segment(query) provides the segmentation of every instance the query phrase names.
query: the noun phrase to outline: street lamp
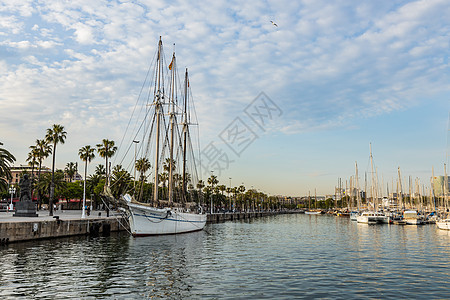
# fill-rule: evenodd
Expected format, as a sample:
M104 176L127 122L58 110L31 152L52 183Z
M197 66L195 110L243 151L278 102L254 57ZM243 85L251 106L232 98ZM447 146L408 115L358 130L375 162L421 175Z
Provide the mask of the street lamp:
M13 194L17 193L16 192L16 188L13 186L12 185L9 189L9 193L11 194L11 201L9 210L12 211L13 209Z

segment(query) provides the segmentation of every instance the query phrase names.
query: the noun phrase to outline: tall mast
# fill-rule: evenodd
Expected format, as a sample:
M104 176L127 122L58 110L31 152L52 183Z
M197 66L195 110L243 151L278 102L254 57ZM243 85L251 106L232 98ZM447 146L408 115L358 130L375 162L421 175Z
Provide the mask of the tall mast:
M447 211L448 205L448 183L447 170L447 166L444 162L444 204L444 210Z
M398 167L398 171L399 193L397 196L399 197L400 204L402 205L402 209L406 208L405 207L404 203L403 202L403 197L402 192L403 194L402 187L401 176L400 167Z
M432 167L432 171L431 184L431 194L430 198L432 195L432 205L434 206L434 210L436 213L436 202L435 198L434 183L434 167Z
M360 193L358 179L358 170L357 163L355 160L355 168L356 172L355 172L356 174L355 175L356 183L355 183L357 191L357 209L359 212L360 208L361 197Z
M174 165L173 160L174 142L175 110L174 112L175 104L175 76L176 76L175 72L176 68L175 63L175 51L173 54L172 60L168 68L171 69L171 92L170 97L171 99L169 103L170 105L170 143L169 147L170 151L169 166L169 206L173 201L173 169Z
M160 36L158 48L158 63L157 90L155 100L156 122L156 140L155 161L154 184L154 194L153 198L155 203L159 202L158 201L158 192L159 180L158 176L159 170L159 150L160 130L161 108L161 82L162 60L162 41Z
M308 204L309 207L309 211L311 208L311 201L310 192L309 190L308 194L309 206Z
M376 197L376 193L374 191L375 184L374 181L374 174L373 163L373 159L371 147L371 142L370 145L370 153L371 171L371 193L373 205L373 210L376 211L376 200L373 198Z
M186 68L185 76L184 89L184 97L185 95L184 104L184 114L183 119L184 117L183 130L183 159L182 190L182 201L186 201L186 183L187 185L186 178L186 162L187 140L188 127L187 112L188 90L188 69Z
M412 206L412 185L411 176L409 176L409 206L411 207L409 207L411 210Z

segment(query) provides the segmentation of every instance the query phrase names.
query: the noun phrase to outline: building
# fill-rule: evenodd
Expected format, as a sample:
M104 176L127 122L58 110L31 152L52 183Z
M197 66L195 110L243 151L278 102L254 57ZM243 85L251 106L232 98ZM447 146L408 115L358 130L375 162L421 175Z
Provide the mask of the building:
M25 165L21 165L19 166L15 166L11 167L10 172L11 170L12 179L8 182L10 186L11 185L18 185L21 177L24 173L31 174L33 170L36 177L38 173L38 168L36 167L35 166L34 171L31 166ZM41 174L50 173L51 169L47 167L43 166L41 168Z
M11 167L11 171L12 179L8 182L10 186L11 185L18 185L20 181L21 176L25 173L30 174L34 171L34 177L38 175L38 167L35 167L33 171L32 166L25 165L21 165L19 166L15 166ZM83 178L78 172L73 176L72 180L65 172L64 177L64 181L69 182L81 181L84 179ZM45 166L41 166L41 174L51 173L51 169Z
M445 180L445 176L434 176L432 179L432 184L434 192L434 195L438 197L443 196L444 196L444 188L445 184L447 184L447 188L446 191L448 195L449 193L450 184L449 186L450 181L450 177L448 176L447 175L447 180Z

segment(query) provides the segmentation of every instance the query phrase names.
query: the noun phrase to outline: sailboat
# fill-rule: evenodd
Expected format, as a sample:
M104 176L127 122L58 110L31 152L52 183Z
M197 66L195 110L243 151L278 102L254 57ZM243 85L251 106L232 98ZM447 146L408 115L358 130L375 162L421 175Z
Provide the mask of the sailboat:
M184 93L180 93L177 83L176 56L174 51L168 70L170 71L168 88L164 86L164 73L165 69L162 43L161 38L159 40L154 73L154 84L149 93L148 102L144 104L146 112L141 125L139 134L142 134L140 153L149 162L153 161L152 170L152 192L146 193L142 184L139 188L122 196L121 201L128 215L130 230L133 236L162 235L184 233L202 230L206 224L207 216L200 204L201 191L196 191L193 182L194 177L198 179L196 165L188 167L188 162L195 163L195 156L193 152L190 130L190 125L193 125L189 108L191 104L188 72L186 68L184 83ZM136 153L133 161L136 167ZM150 96L154 96L152 102ZM135 137L140 136L136 133Z
M304 212L306 213L304 214L313 215L318 215L322 213L322 211L321 210L317 210L317 200L316 191L315 194L315 205L316 209L312 210L311 207L311 199L310 192L308 197L309 201L308 210Z
M444 209L447 213L447 218L442 218L436 221L436 225L438 229L445 230L450 230L450 219L448 216L448 186L449 186L448 182L448 178L446 168L446 164L444 164L444 184L443 188L444 196ZM449 123L450 125L450 120Z
M372 151L371 144L370 145L370 154L371 172L372 176L371 177L371 191L373 206L373 210L371 211L364 211L359 214L356 218L358 223L373 224L389 223L388 222L388 217L381 213L377 211L377 201L378 199L376 185L376 181L374 176L373 161Z
M358 171L357 162L355 162L355 174L356 186L357 200L356 198L357 203L357 207L356 211L351 211L350 216L350 220L353 221L357 221L357 218L360 212L361 196L359 188L358 179Z

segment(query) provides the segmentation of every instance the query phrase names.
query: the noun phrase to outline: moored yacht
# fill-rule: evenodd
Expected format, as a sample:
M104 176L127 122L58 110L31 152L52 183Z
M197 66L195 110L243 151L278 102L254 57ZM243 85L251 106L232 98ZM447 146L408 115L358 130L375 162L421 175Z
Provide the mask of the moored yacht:
M405 211L403 214L403 218L406 222L407 225L420 225L424 224L424 220L423 216L419 214L416 210L408 210L410 211Z

